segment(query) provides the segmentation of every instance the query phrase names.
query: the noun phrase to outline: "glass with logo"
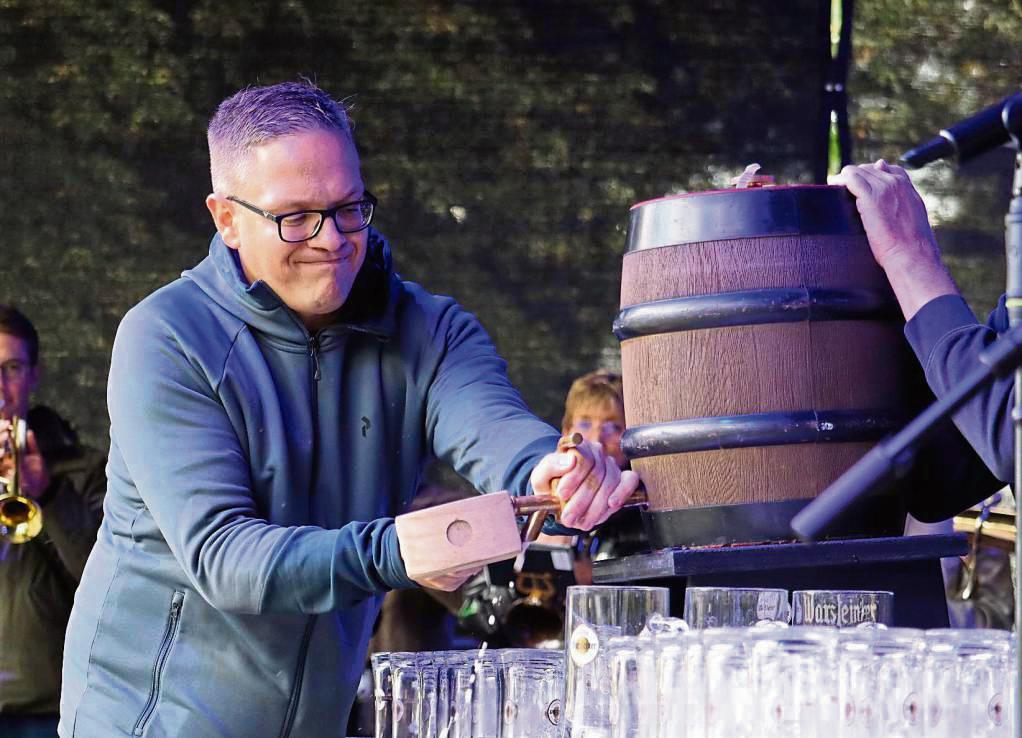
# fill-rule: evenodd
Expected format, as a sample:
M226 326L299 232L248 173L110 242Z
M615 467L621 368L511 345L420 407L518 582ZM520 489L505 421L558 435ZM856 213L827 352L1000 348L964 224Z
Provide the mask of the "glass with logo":
M573 586L568 588L565 622L565 641L567 653L565 664L564 735L570 738L609 738L611 730L610 713L611 665L608 646L611 638L618 636L636 636L643 631L652 615L669 616L669 589L662 587L607 586Z
M564 683L564 650L524 649L502 649L496 653L500 662L503 705L501 720L501 738L557 738L560 734L561 717Z
M787 590L775 588L688 587L685 592L684 619L690 627L697 629L720 627L743 627L765 622L776 622L787 623L790 615Z
M892 626L893 621L894 594L887 591L838 590L797 590L792 593L792 625L848 627L866 624Z

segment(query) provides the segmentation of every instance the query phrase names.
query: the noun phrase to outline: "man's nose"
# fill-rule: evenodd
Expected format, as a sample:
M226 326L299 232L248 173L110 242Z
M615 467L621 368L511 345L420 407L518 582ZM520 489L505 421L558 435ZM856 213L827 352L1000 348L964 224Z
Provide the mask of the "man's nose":
M309 241L309 245L319 248L331 250L337 250L343 246L349 239L349 234L341 232L334 217L325 218L318 234L314 238Z

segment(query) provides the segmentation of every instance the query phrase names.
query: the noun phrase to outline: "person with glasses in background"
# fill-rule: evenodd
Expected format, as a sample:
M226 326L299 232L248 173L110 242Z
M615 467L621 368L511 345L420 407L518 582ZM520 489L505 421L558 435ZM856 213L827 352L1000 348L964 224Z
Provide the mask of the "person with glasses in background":
M570 387L565 400L565 409L562 421L562 432L566 435L577 432L590 442L600 444L622 470L629 469L629 462L622 449L621 443L625 425L623 390L621 374L607 369L599 369L576 378ZM614 558L640 552L649 548L638 508L628 508L615 515L594 531L584 545L595 560Z
M622 450L621 441L625 426L622 380L620 374L607 369L598 369L575 379L569 389L565 402L565 409L562 421L562 432L566 435L577 432L589 441L601 444L622 470L628 467L628 461Z
M7 738L55 738L57 730L62 658L65 630L78 583L102 516L102 499L106 484L104 455L81 444L71 426L50 407L30 403L41 376L38 333L27 317L13 306L0 304L0 475L1 511L19 513L25 503L39 507L43 526L33 535L1 531L0 540L0 736ZM12 424L25 422L27 431L21 439ZM15 455L19 466L15 486Z
M217 231L205 260L131 309L118 326L107 393L112 432L106 514L74 606L66 640L60 732L64 738L127 736L342 736L383 593L418 585L453 591L476 570L409 579L403 550L392 518L415 494L424 464L434 456L444 460L482 492L551 493L553 479L565 504L562 523L585 530L602 523L637 488L638 476L620 469L598 444L585 442L573 452L557 453L558 432L530 414L479 321L450 298L436 296L394 274L388 243L372 225L378 202L365 188L347 109L309 82L246 88L220 103L207 129L213 192L205 200Z

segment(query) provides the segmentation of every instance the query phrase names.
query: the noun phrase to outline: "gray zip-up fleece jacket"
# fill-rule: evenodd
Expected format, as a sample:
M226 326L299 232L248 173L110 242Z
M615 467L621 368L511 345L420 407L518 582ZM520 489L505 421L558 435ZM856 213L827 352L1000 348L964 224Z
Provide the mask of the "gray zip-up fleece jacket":
M384 239L371 230L369 253L339 323L310 336L300 321L263 282L247 284L235 254L215 236L207 259L130 310L117 330L108 389L111 438L104 520L76 597L65 645L60 733L61 737L168 736L176 738L343 735L375 616L386 589L412 586L401 560L392 517L414 493L423 464L432 454L444 459L482 491L527 492L531 468L556 446L558 432L532 415L506 377L506 366L477 320L453 302L395 277Z

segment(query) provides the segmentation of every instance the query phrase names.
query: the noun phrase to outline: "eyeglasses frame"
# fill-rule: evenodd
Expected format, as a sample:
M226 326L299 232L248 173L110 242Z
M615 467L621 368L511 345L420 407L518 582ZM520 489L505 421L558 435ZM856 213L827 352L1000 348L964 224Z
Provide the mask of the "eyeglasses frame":
M281 214L274 214L242 199L232 195L225 196L228 201L234 202L259 215L277 224L278 236L283 243L299 243L315 238L321 230L324 222L328 217L332 220L340 233L356 233L365 229L371 224L378 202L376 197L366 189L361 199L345 202L328 209L304 209ZM294 242L284 238L282 228L282 221L288 217L304 213L317 213L320 217L319 223L311 235ZM337 222L334 216L340 209L368 202L370 206L370 211L365 223L357 229L344 229Z

